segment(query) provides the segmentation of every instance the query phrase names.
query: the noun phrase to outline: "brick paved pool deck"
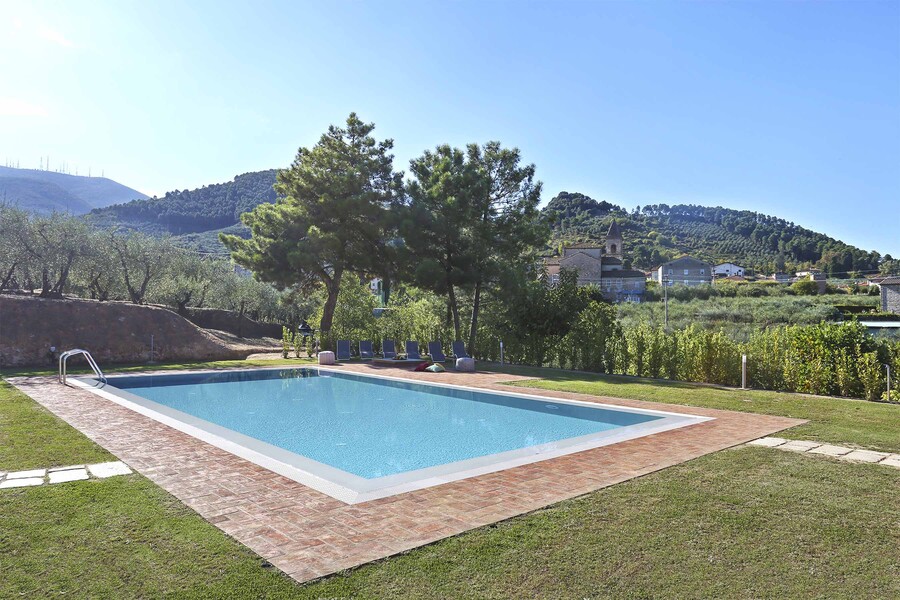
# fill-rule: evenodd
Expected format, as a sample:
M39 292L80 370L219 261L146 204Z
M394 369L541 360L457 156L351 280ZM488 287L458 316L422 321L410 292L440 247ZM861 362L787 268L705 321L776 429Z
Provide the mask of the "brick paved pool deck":
M298 581L303 582L401 552L482 526L513 517L803 423L796 419L509 386L500 384L533 378L497 373L418 373L366 364L343 364L339 370L385 374L398 377L632 407L712 417L716 419L628 441L351 506L84 390L60 386L53 377L11 378L9 382L190 507L210 522Z

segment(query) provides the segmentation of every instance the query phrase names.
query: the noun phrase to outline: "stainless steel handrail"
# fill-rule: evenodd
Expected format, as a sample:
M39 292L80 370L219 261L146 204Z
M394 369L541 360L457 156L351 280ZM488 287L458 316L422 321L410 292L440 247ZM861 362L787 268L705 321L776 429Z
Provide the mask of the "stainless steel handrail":
M58 382L66 386L67 378L67 361L71 356L84 355L89 365L99 381L106 384L107 380L89 351L82 349L73 349L68 351L61 353L59 357L59 365Z

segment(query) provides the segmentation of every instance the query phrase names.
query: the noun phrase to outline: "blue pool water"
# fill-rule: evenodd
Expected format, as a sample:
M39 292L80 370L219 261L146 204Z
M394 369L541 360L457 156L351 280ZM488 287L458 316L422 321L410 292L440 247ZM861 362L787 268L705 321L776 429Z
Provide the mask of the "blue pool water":
M366 479L372 479L624 427L662 418L650 415L345 374L321 373L309 368L226 373L121 377L109 380L114 387Z

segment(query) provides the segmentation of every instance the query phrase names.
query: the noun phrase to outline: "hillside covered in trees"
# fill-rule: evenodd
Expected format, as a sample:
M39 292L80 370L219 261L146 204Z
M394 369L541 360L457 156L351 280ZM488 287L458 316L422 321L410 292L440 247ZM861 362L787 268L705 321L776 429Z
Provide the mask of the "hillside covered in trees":
M690 254L712 262L734 262L758 272L791 271L809 266L821 268L830 276L845 277L850 273L876 273L881 267L890 268L890 256L883 257L877 252L869 252L779 218L750 211L691 205L648 205L631 211L604 201L598 201L579 193L560 192L543 210L553 223L553 248L567 242L603 241L612 219L617 221L624 235L624 254L634 268L649 269L682 254Z
M688 205L649 205L630 211L605 201L597 201L581 193L560 192L541 211L552 222L553 234L548 253L555 252L563 242L602 242L613 218L617 220L625 236L625 256L634 268L649 269L686 252L713 262L733 261L757 272L791 271L812 266L823 268L830 276L845 277L851 273L871 273L890 266L879 253L866 251L776 217L725 208ZM277 170L241 174L232 181L191 190L176 190L161 197L138 200L91 211L89 218L95 225L114 226L154 234L170 234L178 237L183 245L207 252L226 253L218 238L219 232L244 235L249 232L240 222L240 215L265 202L276 202L274 187Z
M239 175L229 182L209 185L198 189L168 192L163 197L138 200L93 211L88 218L96 224L103 226L119 226L138 231L157 234L168 233L173 235L196 234L215 231L239 224L241 214L264 202L275 202L276 196L273 187L275 181L276 169ZM215 241L216 235L203 236L192 235L188 240L209 238Z

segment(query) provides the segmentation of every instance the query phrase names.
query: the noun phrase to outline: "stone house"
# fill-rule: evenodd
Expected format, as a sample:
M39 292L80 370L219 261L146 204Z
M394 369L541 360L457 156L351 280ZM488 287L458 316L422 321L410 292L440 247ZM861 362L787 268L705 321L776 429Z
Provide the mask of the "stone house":
M826 275L820 269L809 269L811 270L801 271L796 273L796 280L799 281L807 279L813 281L817 284L817 289L819 294L823 294L826 293L827 287Z
M686 255L666 263L657 268L654 274L654 279L662 285L666 284L670 286L677 284L692 286L711 284L713 276L713 266L709 263Z
M561 256L548 259L544 261L545 270L551 284L558 283L560 270L567 269L577 272L579 286L594 285L598 287L606 299L615 302L629 301L640 302L646 287L646 277L644 272L624 268L622 256L623 240L619 226L614 220L609 229L603 246L589 243L572 244L563 248Z
M881 310L885 312L891 312L896 314L900 314L900 277L888 277L881 281L880 285L881 295Z

